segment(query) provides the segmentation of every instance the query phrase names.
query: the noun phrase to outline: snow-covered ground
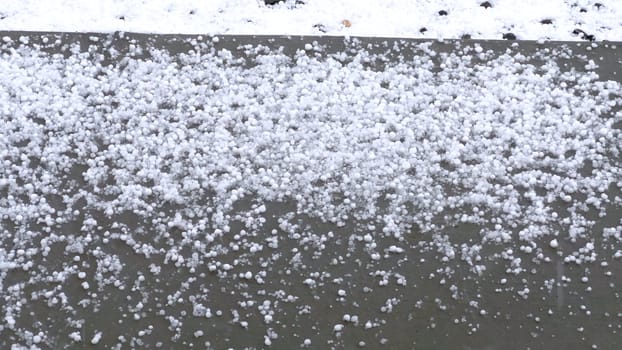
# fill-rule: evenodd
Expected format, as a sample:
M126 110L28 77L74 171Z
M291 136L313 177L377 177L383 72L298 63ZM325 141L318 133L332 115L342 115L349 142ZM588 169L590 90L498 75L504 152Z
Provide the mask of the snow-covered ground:
M0 8L0 30L64 31L97 32L124 31L158 33L220 34L323 35L377 36L419 38L459 38L467 36L483 39L499 39L513 35L518 39L581 40L585 38L614 41L622 39L622 0L446 0L440 1L418 0L389 0L385 1L365 0L290 0L267 6L263 0L155 0L144 1L124 0L87 1L73 0L6 0Z

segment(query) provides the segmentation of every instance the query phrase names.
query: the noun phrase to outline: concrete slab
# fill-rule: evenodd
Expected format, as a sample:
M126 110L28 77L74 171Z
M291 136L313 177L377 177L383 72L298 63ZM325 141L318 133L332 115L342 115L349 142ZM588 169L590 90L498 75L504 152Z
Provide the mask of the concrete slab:
M133 244L118 236L95 246L107 256L115 256L121 267L113 278L120 281L85 291L79 278L72 276L63 282L28 280L38 274L17 269L2 271L0 277L3 315L18 302L21 310L12 327L5 320L0 327L0 347L9 348L13 343L53 349L114 348L267 348L266 338L274 349L304 348L306 338L311 341L309 348L480 349L617 348L622 331L622 308L620 290L622 262L611 257L621 243L597 239L598 262L584 265L564 264L562 252L577 250L584 242L560 241L559 253L546 251L553 261L545 264L532 259L532 255L518 251L522 242L512 237L525 271L520 278L508 277L510 263L497 257L507 245L483 244L479 254L487 268L481 275L473 272L471 263L458 259L444 262L435 249L435 237L414 230L404 238L412 249L370 265L368 254L359 247L348 249L348 237L365 223L347 222L343 228L306 215L293 215L292 220L318 234L332 232L337 239L328 239L321 254L301 250L298 240L282 234L278 249L266 249L244 264L252 271L269 270L271 276L262 284L217 274L206 265L197 266L193 272L164 262L164 252L183 237L182 231L172 229L169 241L149 236L155 225L128 211L112 218L100 211L89 210L98 223L91 234L100 235L121 223L132 232ZM344 61L364 49L370 53L369 69L381 71L387 65L411 62L413 55L427 55L420 44L427 41L374 38L218 36L219 40L209 37L123 33L106 34L5 32L0 35L15 42L2 48L2 55L11 55L11 47L23 45L51 54L69 55L89 51L89 59L122 69L129 59L148 59L150 48L163 49L173 55L196 51L228 49L234 58L245 58L241 65L254 65L249 48L264 46L292 56L309 44L322 48L310 54L322 57L341 54ZM438 71L444 54L461 53L466 47L481 46L486 54L482 63L506 52L525 54L525 59L539 66L552 59L567 69L584 70L590 59L597 63L600 79L622 82L622 50L619 43L587 43L492 41L459 41L429 42ZM38 253L30 257L35 271L59 271L74 264L88 271L86 281L94 287L101 262L90 246L84 253L73 253L63 244L55 244L46 256ZM266 222L260 234L270 239L280 217L296 211L295 202L274 202L266 204ZM482 241L478 226L466 224L450 228L449 236L455 246ZM618 224L622 216L620 207L610 206L605 217L589 214L596 222L593 235L600 237L601 228ZM392 271L396 268L407 277L406 287L392 282L384 287L378 284L384 278L375 271ZM71 235L81 230L83 215L53 229L55 235ZM10 235L21 230L18 226L4 219L0 239L5 249L15 242ZM131 245L149 242L162 250L149 257L136 254ZM84 169L72 169L67 181L77 184L75 190L91 191L82 179ZM304 282L313 271L328 273L317 288L309 288ZM193 310L192 299L201 294L201 303L210 308L210 317L205 317L205 310ZM225 246L233 242L233 235L244 227L239 221L232 228L231 235L220 238ZM67 300L54 305L44 294L49 291L57 297L60 291ZM234 262L239 254L232 250L219 258ZM291 263L302 252L303 265L297 267ZM46 335L40 344L33 340L39 331ZM161 267L159 274L147 273L154 264ZM529 288L529 297L525 299L517 292ZM252 205L251 199L239 203L241 209ZM387 248L394 243L389 237L381 244ZM610 188L611 195L620 195L620 188ZM272 300L270 307L260 308L264 300ZM187 259L191 257L190 249L180 252ZM177 208L163 206L172 216ZM41 226L31 225L28 230L42 230ZM243 304L247 300L256 300L256 305ZM271 323L265 316L274 310ZM346 325L343 331L334 328L339 324ZM569 47L574 55L564 56ZM580 281L589 275L589 284Z

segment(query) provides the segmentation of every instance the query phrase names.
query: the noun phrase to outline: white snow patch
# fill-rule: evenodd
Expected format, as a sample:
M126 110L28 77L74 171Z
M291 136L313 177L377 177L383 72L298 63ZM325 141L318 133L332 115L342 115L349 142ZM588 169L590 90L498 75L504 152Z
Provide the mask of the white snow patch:
M474 38L498 39L510 32L520 39L580 40L582 35L577 29L594 36L599 40L620 40L622 36L622 2L615 0L600 0L600 7L591 2L570 0L554 0L490 1L492 7L486 8L480 5L482 1L462 0L458 1L398 0L387 1L359 0L309 0L301 1L289 0L273 6L266 6L262 0L186 0L182 1L154 0L139 2L128 0L104 1L32 0L4 2L1 12L0 30L64 31L99 32L125 31L157 33L220 34L318 35L447 38L459 38L467 33Z

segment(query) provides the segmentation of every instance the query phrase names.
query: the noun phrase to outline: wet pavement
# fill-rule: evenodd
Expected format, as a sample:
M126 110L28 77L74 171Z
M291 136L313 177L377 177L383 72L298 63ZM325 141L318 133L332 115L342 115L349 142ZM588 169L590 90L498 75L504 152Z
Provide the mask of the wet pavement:
M592 212L586 215L594 220L596 262L579 264L563 262L566 255L586 244L582 241L560 240L560 248L542 249L546 262L518 249L525 244L514 231L515 257L521 258L522 273L508 273L514 265L502 256L510 244L482 243L475 262L468 258L445 260L438 250L440 240L445 239L459 251L482 241L479 226L472 224L454 225L444 232L446 238L412 229L400 244L411 248L397 255L391 248L395 243L391 236L379 241L376 250L385 253L378 261L371 261L365 243L353 234L381 230L368 222L348 221L343 227L297 212L295 202L266 202L264 221L253 240L279 243L248 256L231 249L218 256L218 260L236 266L235 272L212 268L207 259L191 269L166 258L166 253L185 237L180 228L171 227L168 236L159 234L158 224L127 211L111 217L96 209L75 207L83 212L72 220L54 228L52 234L70 235L80 231L86 217L94 217L98 224L90 230L96 241L89 252L70 247L66 242L52 243L49 253L32 256L35 273L17 269L1 270L0 279L5 302L0 311L17 302L22 308L14 327L0 326L0 348L8 348L14 343L35 344L29 331L46 333L46 340L34 345L49 349L118 348L214 348L261 348L290 349L298 348L443 349L590 349L617 349L622 338L621 259L613 257L621 242L601 239L602 228L619 225L622 209L611 204L603 218ZM262 45L292 55L314 41L323 48L317 55L345 52L344 59L364 48L375 54L368 63L371 70L382 70L387 63L408 62L414 53L422 54L417 41L378 38L284 37L220 36L218 40L193 36L123 34L1 33L19 42L19 36L27 35L28 45L49 53L71 54L71 43L80 43L79 50L101 56L101 64L122 66L127 59L148 59L148 48L160 48L176 54L194 50L204 41L212 48L230 50L234 57L253 56L252 49ZM613 43L581 43L489 41L431 42L433 52L452 53L476 43L492 52L483 61L505 52L520 52L537 65L554 58L564 67L582 69L589 60L597 61L600 78L622 82L622 50ZM216 238L223 247L236 245L235 235L246 229L244 215L258 206L256 200L248 197L235 205L230 234ZM316 236L306 244L282 229L283 219ZM7 219L1 222L1 243L6 247L15 242L10 233L22 232ZM82 177L86 169L72 168L66 180L77 191L88 188ZM85 280L73 275L56 283L53 271L67 270L72 265L87 273ZM184 204L175 207L153 203L158 209L172 217ZM155 249L151 255L138 253L136 246L148 241ZM180 256L193 257L190 246L180 245ZM575 57L563 57L564 46L572 48ZM29 280L33 275L49 275L51 280ZM90 343L96 333L103 332L97 344ZM82 341L72 341L71 332L78 332ZM106 283L94 279L98 273L110 280ZM251 271L253 278L247 279L238 271ZM270 277L258 284L262 270ZM612 186L610 196L619 195L620 189ZM119 268L102 270L102 263ZM7 295L29 297L18 301ZM83 289L82 282L98 288ZM44 230L34 224L29 231ZM209 197L200 205L210 206ZM106 263L102 257L115 257ZM548 247L547 241L536 246Z

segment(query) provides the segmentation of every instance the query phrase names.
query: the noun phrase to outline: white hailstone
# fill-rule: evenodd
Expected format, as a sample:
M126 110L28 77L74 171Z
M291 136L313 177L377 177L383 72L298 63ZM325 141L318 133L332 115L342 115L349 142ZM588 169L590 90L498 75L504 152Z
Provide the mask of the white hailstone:
M558 243L557 239L552 239L549 243L550 247L554 249L558 248L559 247L559 243Z
M99 331L95 333L91 340L91 344L96 345L99 343L102 337L103 332Z
M80 333L81 332L76 331L74 332L72 332L68 335L70 339L74 341L75 342L80 342L82 339Z
M12 329L14 326L16 322L15 318L13 316L9 315L8 314L5 318L5 323Z
M313 45L309 43L308 43L304 45L305 50L307 51L311 51L313 49Z
M310 346L312 343L311 339L307 338L305 340L304 338L303 345L306 346Z
M345 290L341 289L340 288L337 292L337 294L341 297L347 296L345 295L347 294Z
M340 332L344 329L344 325L342 324L337 324L333 327L333 331L336 332Z
M394 245L392 245L388 248L389 252L399 254L404 252L404 249L396 246Z

